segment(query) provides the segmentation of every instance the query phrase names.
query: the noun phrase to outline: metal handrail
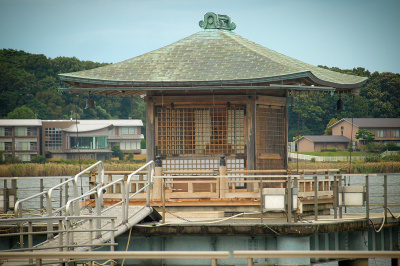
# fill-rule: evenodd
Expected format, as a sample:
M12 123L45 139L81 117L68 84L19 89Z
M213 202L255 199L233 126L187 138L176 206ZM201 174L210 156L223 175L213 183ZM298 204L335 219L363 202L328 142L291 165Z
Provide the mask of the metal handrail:
M53 217L52 195L54 190L69 183L69 182L73 182L74 194L74 198L77 198L79 193L78 190L78 179L85 173L97 166L98 168L98 172L100 179L100 184L103 185L104 183L104 163L101 161L99 161L94 164L90 166L76 175L74 177L62 182L51 188L47 191L42 192L21 200L18 200L15 205L15 209L14 212L16 217L22 218L22 203L27 201L36 197L45 196L46 198L46 205L47 217ZM53 231L53 225L49 219L47 225L47 231ZM75 203L75 215L79 215L79 205ZM50 238L54 235L48 233L48 238ZM58 209L57 212L58 212L64 208L64 206Z
M4 252L0 253L0 258L7 258L11 259L18 258L25 258L52 259L65 258L88 259L124 259L122 258L131 259L170 259L174 258L179 259L228 259L230 255L229 251L116 251L112 252L106 251L102 251L70 252L59 252L54 252L26 253Z
M366 258L400 258L400 252L396 251L353 251L348 250L332 251L322 251L298 250L296 251L286 250L250 251L239 250L237 251L233 251L233 257L236 258L321 258L342 259L349 258L347 259Z
M146 206L149 206L150 200L150 189L154 181L153 179L154 173L154 160L152 160L147 163L129 175L128 176L126 183L126 191L125 195L126 199L126 212L125 217L128 217L128 211L129 201L131 197L129 196L130 192L130 185L132 177L136 175L137 173L150 166L150 171L148 171L147 181L147 185L146 185L140 190L138 191L142 191L145 188L147 188ZM137 192L133 195L135 195L139 192Z
M15 212L15 217L18 217L22 218L22 207L21 207L23 202L27 201L36 197L38 197L43 195L47 195L47 193L48 192L44 191L26 198L22 199L23 200L19 200L15 203L15 207L14 214Z
M97 194L97 191L93 191L86 193L81 195L81 196L70 199L67 203L65 207L65 210L66 216L72 215L80 216L78 212L78 215L77 214L73 212L71 212L70 205L74 203L74 202L89 196Z
M11 252L0 252L0 259L36 259L36 265L42 265L44 259L75 259L90 260L119 259L212 259L211 265L217 265L217 259L230 259L230 251L116 251L112 252L108 251L94 251L80 252L72 251L62 252L58 251L52 252ZM249 251L235 250L233 253L233 259L247 259L249 265L253 265L253 258L319 258L342 259L382 258L400 258L400 253L396 251L308 251L304 250L300 251L281 251L277 250L263 251Z
M73 178L74 190L74 196L75 198L78 197L79 192L78 191L78 179L85 173L93 168L97 166L98 167L98 171L97 171L100 178L100 186L103 186L104 182L104 173L105 169L104 168L104 164L102 161L98 161L98 162L92 165L79 173ZM75 204L75 215L79 215L79 205L77 204Z

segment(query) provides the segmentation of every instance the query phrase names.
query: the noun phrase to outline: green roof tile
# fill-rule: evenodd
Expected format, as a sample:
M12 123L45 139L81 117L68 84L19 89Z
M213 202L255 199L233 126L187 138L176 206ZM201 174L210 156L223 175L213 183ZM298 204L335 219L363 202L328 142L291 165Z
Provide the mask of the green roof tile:
M206 29L174 43L151 52L117 63L94 69L64 74L59 74L62 80L72 83L76 82L103 85L109 82L124 86L152 86L162 82L166 87L170 83L176 85L188 86L193 85L205 85L211 82L222 84L239 84L269 82L280 80L285 80L287 76L294 78L309 78L314 84L339 88L357 88L365 82L367 78L338 73L311 65L279 53L255 43L229 30L213 29Z

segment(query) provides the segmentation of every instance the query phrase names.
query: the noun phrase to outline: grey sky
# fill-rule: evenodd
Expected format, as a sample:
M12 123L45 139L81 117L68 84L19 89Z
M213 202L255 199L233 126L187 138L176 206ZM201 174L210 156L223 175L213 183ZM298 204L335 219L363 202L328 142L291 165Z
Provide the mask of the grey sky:
M251 0L241 1L235 0L201 1L177 0L173 1L151 0L64 0L0 0L0 49L9 48L47 56L52 58L63 56L98 62L119 62L167 45L202 30L198 25L205 13L210 12L229 15L237 26L236 33L257 43L281 53L314 65L344 68L363 67L371 71L400 73L400 0L389 1L311 0L296 1L274 0Z

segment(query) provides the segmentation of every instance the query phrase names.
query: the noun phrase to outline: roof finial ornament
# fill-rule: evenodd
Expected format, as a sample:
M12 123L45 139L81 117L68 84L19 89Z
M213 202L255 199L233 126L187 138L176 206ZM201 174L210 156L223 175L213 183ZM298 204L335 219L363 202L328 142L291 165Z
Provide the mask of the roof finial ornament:
M200 21L199 24L201 28L208 29L218 29L233 30L236 28L236 24L232 22L231 21L230 17L226 15L216 14L212 12L209 12L204 15L204 20Z

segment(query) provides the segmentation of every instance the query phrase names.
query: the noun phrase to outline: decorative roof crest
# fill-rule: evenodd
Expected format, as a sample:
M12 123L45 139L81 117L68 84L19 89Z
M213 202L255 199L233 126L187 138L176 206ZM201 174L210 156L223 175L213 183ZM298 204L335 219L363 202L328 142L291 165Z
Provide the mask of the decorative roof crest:
M231 21L230 17L226 15L216 14L212 12L209 12L204 15L204 20L200 21L199 24L200 27L206 29L218 29L233 30L236 28L236 24L232 22Z

